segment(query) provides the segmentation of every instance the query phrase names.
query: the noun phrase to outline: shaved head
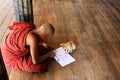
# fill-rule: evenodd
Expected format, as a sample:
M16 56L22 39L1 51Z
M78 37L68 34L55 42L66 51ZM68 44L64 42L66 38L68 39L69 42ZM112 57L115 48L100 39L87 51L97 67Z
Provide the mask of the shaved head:
M50 39L52 37L55 32L55 30L52 24L48 23L44 23L44 24L38 27L33 31L43 39Z
M55 32L55 30L52 24L48 23L46 23L42 25L41 28L43 28L45 32L49 33L47 34L52 34L52 36Z

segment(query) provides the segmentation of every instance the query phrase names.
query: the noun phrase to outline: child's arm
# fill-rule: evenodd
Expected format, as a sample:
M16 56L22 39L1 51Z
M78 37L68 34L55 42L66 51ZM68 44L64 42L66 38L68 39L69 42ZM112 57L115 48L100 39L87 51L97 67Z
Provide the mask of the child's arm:
M39 57L38 46L38 42L36 36L34 34L30 33L27 38L27 45L31 46L30 47L30 51L33 63L33 64L37 64L42 62L49 58L50 57L52 57L56 54L55 53L51 51L49 52L45 55Z

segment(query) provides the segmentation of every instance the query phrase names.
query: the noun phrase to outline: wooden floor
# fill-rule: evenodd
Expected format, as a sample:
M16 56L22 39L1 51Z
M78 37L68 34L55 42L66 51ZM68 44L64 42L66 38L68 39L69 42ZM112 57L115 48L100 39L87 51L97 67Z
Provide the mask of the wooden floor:
M63 68L54 60L49 64L48 72L44 73L31 73L20 71L16 71L12 70L7 67L7 71L9 76L9 80L120 80L120 0L33 0L34 12L34 19L36 26L40 26L42 24L46 22L50 22L55 26L56 32L51 42L57 48L61 42L66 42L70 40L75 40L75 41L77 45L77 49L71 54L75 59L76 57L76 62L73 63ZM1 45L7 33L10 32L7 28L7 26L11 24L15 19L14 18L13 11L12 0L0 0L0 6L1 4L0 13L0 45Z

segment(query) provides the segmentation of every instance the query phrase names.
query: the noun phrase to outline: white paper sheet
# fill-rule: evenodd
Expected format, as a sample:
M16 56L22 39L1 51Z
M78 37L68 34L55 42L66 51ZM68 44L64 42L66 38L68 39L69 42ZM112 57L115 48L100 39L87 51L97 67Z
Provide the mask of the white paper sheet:
M58 48L55 50L56 56L53 58L63 67L75 61L77 61L69 54L65 53L64 49L61 47L59 48Z

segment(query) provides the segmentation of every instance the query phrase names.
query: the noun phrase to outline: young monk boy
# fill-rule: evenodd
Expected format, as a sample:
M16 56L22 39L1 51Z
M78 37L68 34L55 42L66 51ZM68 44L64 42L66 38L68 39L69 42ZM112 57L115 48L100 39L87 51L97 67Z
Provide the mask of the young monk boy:
M43 24L43 25L34 29L32 24L25 22L14 22L12 26L9 27L10 30L13 30L13 32L8 34L6 37L5 41L1 48L2 54L5 64L11 68L12 69L17 70L21 70L29 72L42 72L47 69L46 68L48 63L48 58L50 58L54 57L55 53L52 51L52 47L48 45L47 45L46 41L49 39L51 39L55 31L55 30L52 24L48 23Z

